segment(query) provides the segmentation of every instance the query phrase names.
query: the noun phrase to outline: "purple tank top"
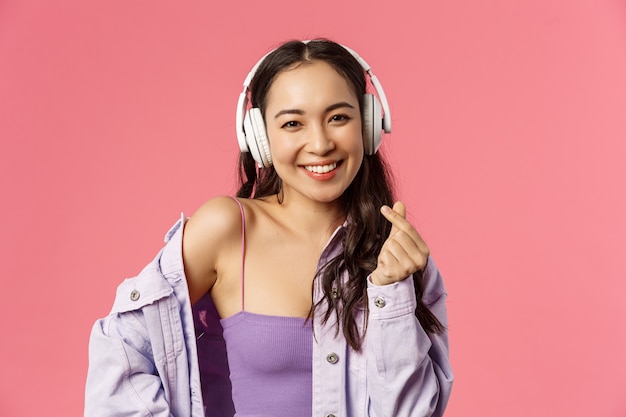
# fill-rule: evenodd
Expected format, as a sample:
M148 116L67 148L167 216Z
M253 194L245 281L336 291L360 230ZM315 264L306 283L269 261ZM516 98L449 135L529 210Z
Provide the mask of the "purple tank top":
M312 416L312 350L313 338L311 320L295 317L271 316L246 312L244 306L244 293L245 219L243 208L238 200L234 199L240 207L242 218L242 310L234 315L221 320L228 359L232 389L232 396L236 417Z

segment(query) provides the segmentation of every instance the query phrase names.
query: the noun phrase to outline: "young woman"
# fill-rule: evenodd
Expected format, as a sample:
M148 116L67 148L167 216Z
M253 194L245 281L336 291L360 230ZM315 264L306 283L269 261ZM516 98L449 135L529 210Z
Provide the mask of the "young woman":
M139 276L121 284L112 313L96 323L92 334L85 414L92 415L238 416L420 416L443 415L453 382L448 356L444 285L425 243L407 219L403 203L394 201L389 178L378 150L382 129L390 130L389 112L380 84L360 57L344 46L325 40L287 42L261 60L246 79L238 110L241 186L237 198L220 197L209 200L189 220L181 219L169 233L167 246ZM366 90L366 73L377 91L386 113L381 117L381 102Z

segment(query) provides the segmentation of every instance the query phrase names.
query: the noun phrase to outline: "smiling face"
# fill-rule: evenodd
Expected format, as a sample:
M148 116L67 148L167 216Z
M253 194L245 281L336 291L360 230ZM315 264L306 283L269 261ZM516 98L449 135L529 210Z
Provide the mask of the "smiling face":
M357 96L344 77L323 60L310 63L301 63L294 68L282 71L274 80L268 92L264 117L275 170L283 182L284 200L303 198L324 203L336 202L353 181L362 163L364 152L363 147L361 115Z

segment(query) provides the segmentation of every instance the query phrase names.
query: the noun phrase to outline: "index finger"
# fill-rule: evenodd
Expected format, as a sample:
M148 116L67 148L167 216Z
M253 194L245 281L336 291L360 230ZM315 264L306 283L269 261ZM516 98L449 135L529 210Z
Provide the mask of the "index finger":
M393 228L397 228L406 232L408 232L414 227L406 219L406 206L400 201L398 201L394 204L393 209L386 205L382 206L380 211L387 220L391 222Z
M394 204L393 209L386 205L382 206L380 211L387 220L393 225L389 235L388 240L401 231L405 233L421 251L428 254L429 252L427 245L413 225L406 219L406 206L401 202L399 201Z
M406 219L406 208L405 204L401 201L398 201L394 203L392 210L397 213L403 218Z

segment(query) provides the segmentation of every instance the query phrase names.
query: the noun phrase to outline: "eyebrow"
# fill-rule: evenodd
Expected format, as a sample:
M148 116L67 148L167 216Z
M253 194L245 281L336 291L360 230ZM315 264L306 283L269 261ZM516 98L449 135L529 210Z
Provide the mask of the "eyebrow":
M325 112L330 112L337 109L342 108L347 108L354 109L354 106L346 102L339 102L328 106L325 110ZM304 115L305 111L298 109L285 109L280 111L274 115L274 119L286 114L291 114Z

